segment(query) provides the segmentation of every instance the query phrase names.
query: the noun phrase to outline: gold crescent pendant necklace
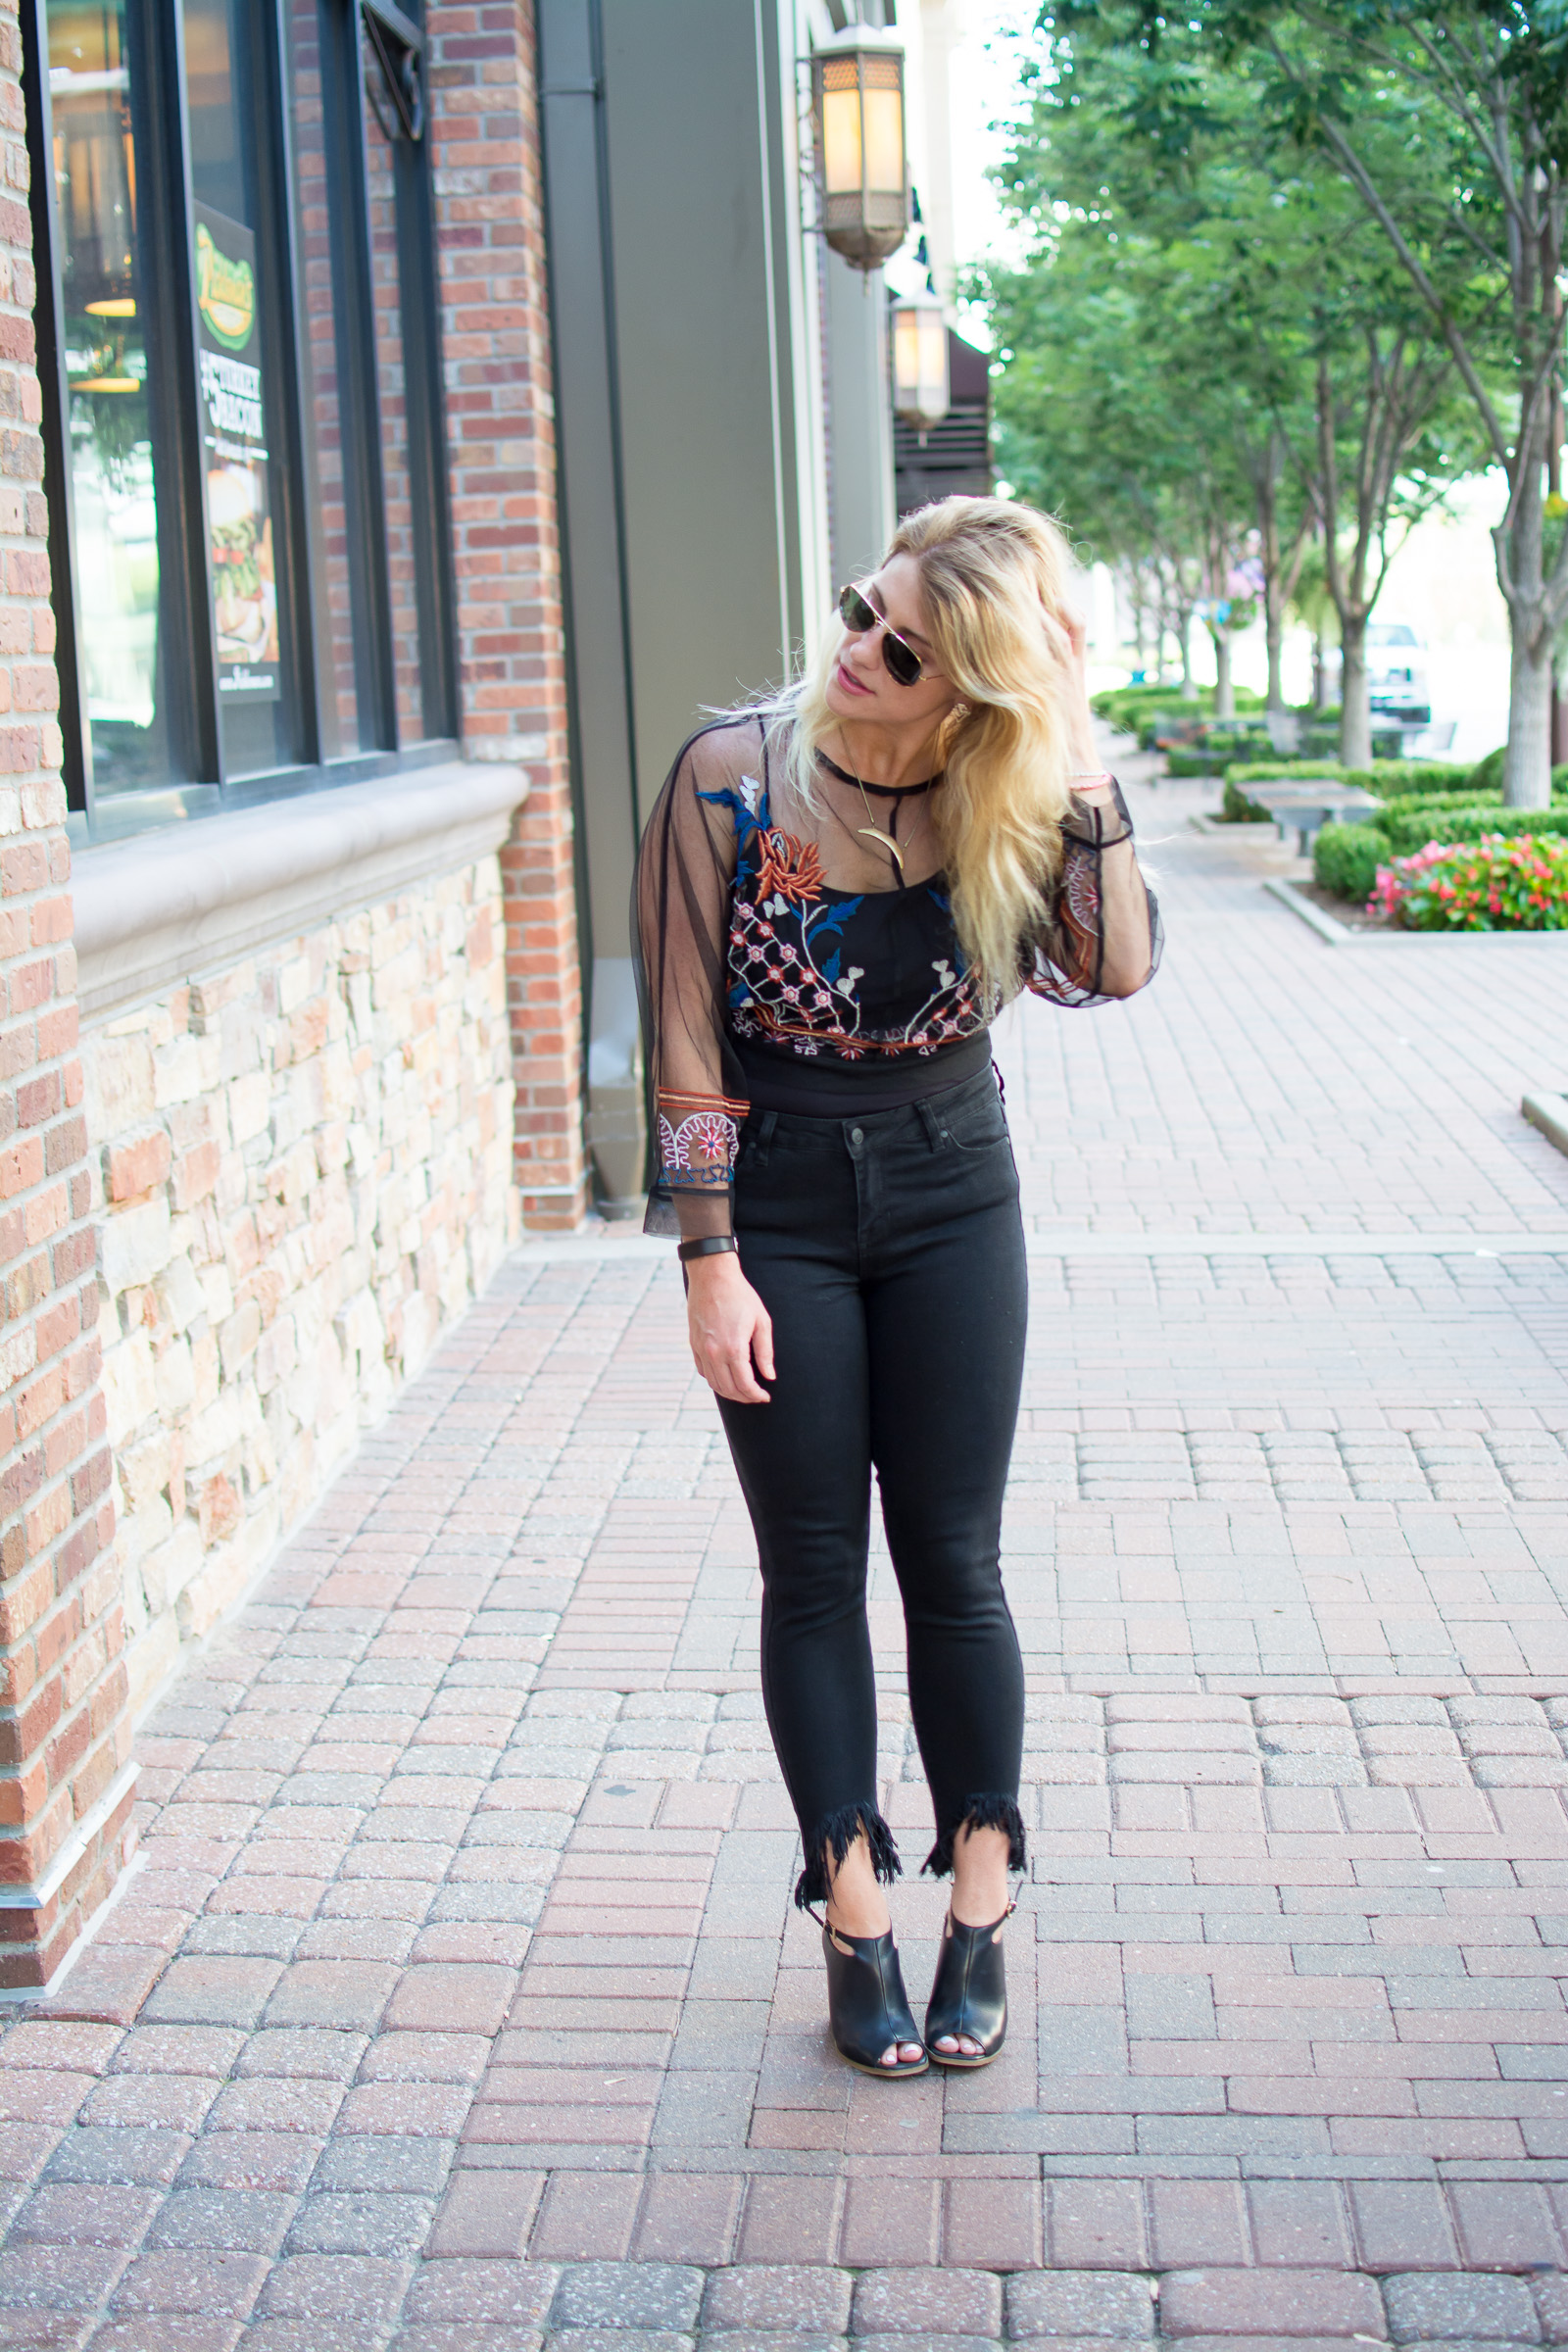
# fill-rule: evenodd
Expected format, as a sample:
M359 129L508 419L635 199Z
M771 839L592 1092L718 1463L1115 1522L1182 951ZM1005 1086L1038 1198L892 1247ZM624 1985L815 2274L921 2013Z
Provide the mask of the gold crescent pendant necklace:
M906 853L895 837L874 823L865 784L858 774L841 767L820 750L817 754L818 760L843 781L855 784L859 792L867 823L855 829L857 837L868 838L886 850L894 861L902 885ZM903 788L904 792L920 792L928 788L924 785ZM896 806L903 792L892 792Z
M855 779L859 790L867 821L866 825L856 829L858 835L871 839L885 848L893 858L901 877L904 869L904 852L896 840L878 827L871 820L872 814L863 782L857 774Z

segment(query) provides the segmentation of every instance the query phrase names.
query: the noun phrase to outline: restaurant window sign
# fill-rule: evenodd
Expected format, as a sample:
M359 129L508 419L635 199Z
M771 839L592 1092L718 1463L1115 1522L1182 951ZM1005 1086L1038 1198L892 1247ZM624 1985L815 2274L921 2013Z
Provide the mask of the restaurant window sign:
M456 733L456 673L421 8L368 0L24 0L23 28L50 541L72 831L84 840L373 774L449 753Z
M208 545L220 695L279 697L281 693L276 584L269 496L263 373L259 359L255 237L249 229L200 206L195 207L196 295Z

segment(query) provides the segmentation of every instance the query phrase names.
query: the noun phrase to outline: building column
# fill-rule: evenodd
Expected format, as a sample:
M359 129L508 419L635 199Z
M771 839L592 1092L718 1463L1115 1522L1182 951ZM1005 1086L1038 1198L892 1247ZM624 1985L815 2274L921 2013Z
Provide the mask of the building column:
M100 1355L93 1195L82 1095L62 758L32 313L33 270L16 0L0 0L0 100L5 122L5 192L0 198L0 1284L3 1288L3 1396L0 1399L0 1988L35 1988L47 1983L112 1890L134 1846L129 1715Z
M466 757L521 763L531 786L501 859L505 898L508 986L515 1085L514 1170L528 1226L573 1228L588 1206L582 1125L582 1013L556 488L556 459L533 15L529 4L484 9L437 0L428 10L435 204L442 305L463 734Z

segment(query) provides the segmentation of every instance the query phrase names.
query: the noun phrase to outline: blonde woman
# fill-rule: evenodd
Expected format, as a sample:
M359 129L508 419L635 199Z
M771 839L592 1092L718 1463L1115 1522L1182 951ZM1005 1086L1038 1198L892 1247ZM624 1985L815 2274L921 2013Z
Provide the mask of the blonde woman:
M999 1573L1000 1521L1021 1385L1027 1272L1017 1180L987 1031L1021 988L1067 1005L1131 995L1152 975L1159 940L1121 792L1096 760L1066 547L1054 524L1020 505L956 496L906 517L873 576L845 594L804 681L774 703L722 717L685 745L655 808L641 851L634 914L662 1157L647 1229L680 1237L693 1356L714 1392L756 1532L764 1591L760 1670L767 1720L804 1841L798 1904L822 1903L831 2031L845 2060L880 2080L989 2063L1006 2031L1002 1931L1025 1841L1018 1801L1024 1699L1020 1651ZM955 1880L923 2035L906 2000L883 1890L901 1866L877 1798L875 1694L865 1599L872 1471L906 1615L909 1701L938 1829L926 1868Z

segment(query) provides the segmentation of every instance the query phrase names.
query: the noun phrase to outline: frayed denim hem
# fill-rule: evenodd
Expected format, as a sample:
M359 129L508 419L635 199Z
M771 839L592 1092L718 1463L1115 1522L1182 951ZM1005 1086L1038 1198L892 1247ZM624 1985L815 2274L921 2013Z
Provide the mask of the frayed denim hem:
M825 1903L831 1891L827 1865L830 1854L835 1867L841 1865L862 1831L868 1842L874 1875L879 1882L888 1885L902 1874L902 1865L891 1830L873 1803L860 1801L841 1808L816 1823L804 1842L806 1865L797 1883L794 1898L797 1906L806 1910L812 1902Z
M940 1835L921 1870L937 1877L952 1875L955 1843L959 1831L989 1829L1004 1831L1008 1838L1008 1870L1022 1872L1026 1867L1026 1835L1016 1797L990 1791L967 1796L960 1817Z

